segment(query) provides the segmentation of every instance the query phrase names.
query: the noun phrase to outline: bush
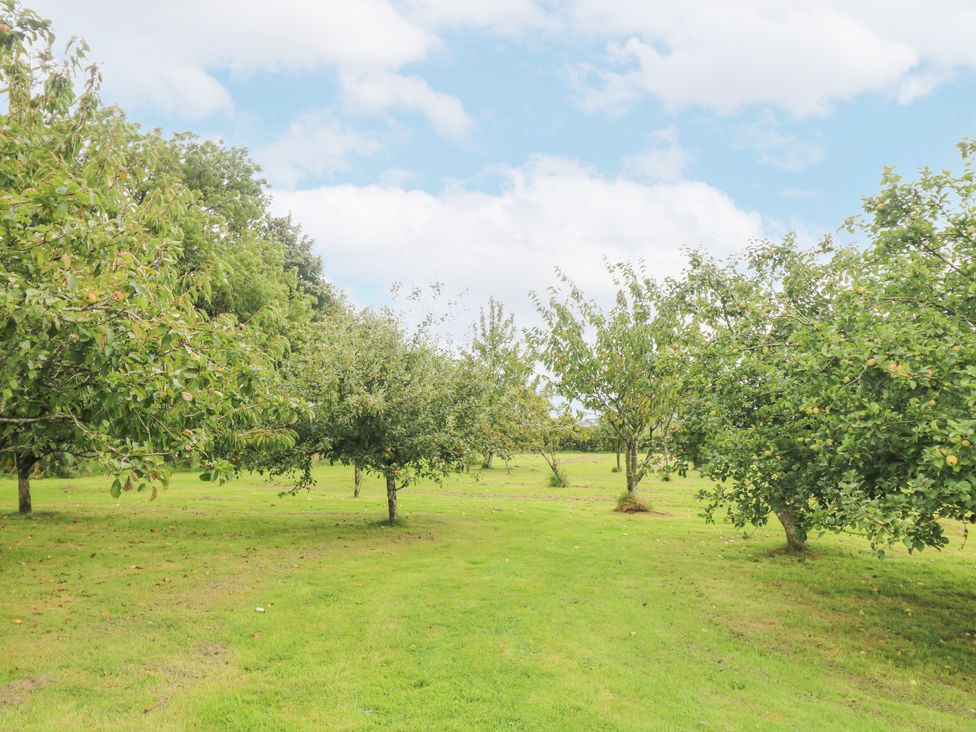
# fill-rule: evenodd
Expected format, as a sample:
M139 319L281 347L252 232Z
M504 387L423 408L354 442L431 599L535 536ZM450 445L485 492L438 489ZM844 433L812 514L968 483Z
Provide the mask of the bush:
M615 511L625 513L647 513L651 511L651 506L634 494L625 492L618 497Z
M569 486L569 482L568 477L564 470L560 468L556 468L553 472L550 473L549 480L549 486L555 488L564 488Z

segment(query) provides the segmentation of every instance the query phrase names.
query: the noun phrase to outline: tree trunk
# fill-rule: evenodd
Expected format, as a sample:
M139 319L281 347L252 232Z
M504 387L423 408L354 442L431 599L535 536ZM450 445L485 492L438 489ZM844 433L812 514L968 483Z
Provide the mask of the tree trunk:
M354 497L358 497L360 493L361 484L362 478L362 469L360 465L356 464L354 466Z
M483 463L482 467L485 469L491 469L493 464L493 452L488 452Z
M796 512L794 508L790 506L782 506L774 510L775 514L781 523L786 533L788 551L794 553L801 553L806 551L806 530L798 524Z
M398 519L397 490L394 473L390 472L386 472L386 477L388 504L389 522L392 527Z
M634 442L628 442L625 446L625 460L627 489L628 493L632 495L636 494L638 482L639 482L638 473L638 465L637 444L635 440Z
M544 447L538 451L545 460L550 468L553 477L550 485L553 487L565 487L565 476L560 472L558 458L558 454L554 451L549 454Z
M30 478L31 472L36 462L35 456L29 453L18 453L16 456L16 463L18 478L19 513L23 515L27 515L32 513L32 507L30 489Z
M617 443L616 450L616 470L618 473L621 472L621 446Z

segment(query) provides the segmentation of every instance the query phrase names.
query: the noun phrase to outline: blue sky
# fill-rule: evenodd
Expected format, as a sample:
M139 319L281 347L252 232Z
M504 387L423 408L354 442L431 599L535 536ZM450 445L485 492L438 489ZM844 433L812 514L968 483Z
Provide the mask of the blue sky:
M608 290L600 259L642 259L662 277L680 269L682 246L701 247L722 256L754 239L796 229L806 241L836 228L876 186L883 165L896 164L909 174L921 165L954 166L956 141L976 128L976 4L961 0L833 1L601 0L546 1L346 0L266 3L174 0L170 3L39 0L35 8L54 20L60 35L85 35L105 75L104 98L120 104L145 126L194 131L249 148L273 184L275 210L290 211L315 239L331 279L360 303L380 302L394 279L417 285L440 279L454 292L465 290L473 308L494 294L530 318L526 293L552 283L552 266L559 265L599 296Z

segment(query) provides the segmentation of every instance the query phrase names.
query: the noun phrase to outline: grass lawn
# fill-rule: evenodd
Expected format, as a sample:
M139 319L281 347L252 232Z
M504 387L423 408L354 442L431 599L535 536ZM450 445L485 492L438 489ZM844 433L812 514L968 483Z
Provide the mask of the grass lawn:
M812 537L812 555L801 561L778 553L783 539L777 525L744 535L728 526L706 526L697 515L694 480L645 481L642 493L654 503L656 515L620 515L610 511L624 479L610 472L611 456L573 455L564 459L573 487L550 489L542 460L519 457L509 475L503 467L436 485L411 486L400 494L404 526L384 527L385 497L379 479L367 477L361 498L353 499L351 468L321 468L315 491L278 499L278 488L255 476L220 487L182 475L152 504L141 493L112 500L105 478L35 481L33 519L0 513L0 730L229 729L281 730L366 729L976 729L976 548L956 541L946 550L911 556L896 550L881 562L856 538ZM14 481L0 481L4 509L17 505Z

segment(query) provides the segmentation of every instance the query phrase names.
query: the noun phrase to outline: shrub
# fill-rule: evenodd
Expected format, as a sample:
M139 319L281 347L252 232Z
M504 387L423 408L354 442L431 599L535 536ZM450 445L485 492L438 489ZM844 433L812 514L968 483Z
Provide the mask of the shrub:
M564 488L569 486L569 481L566 472L561 468L556 467L550 474L549 479L549 486L556 488Z
M651 511L651 506L635 494L624 492L618 498L615 511L625 513L647 513Z

